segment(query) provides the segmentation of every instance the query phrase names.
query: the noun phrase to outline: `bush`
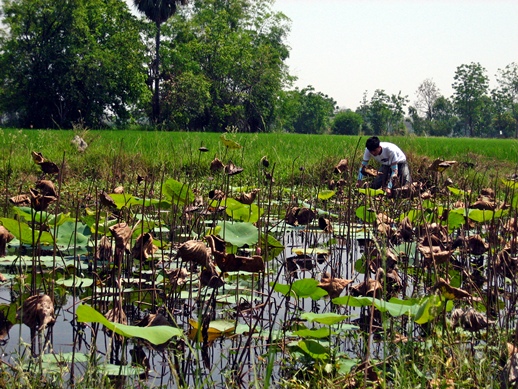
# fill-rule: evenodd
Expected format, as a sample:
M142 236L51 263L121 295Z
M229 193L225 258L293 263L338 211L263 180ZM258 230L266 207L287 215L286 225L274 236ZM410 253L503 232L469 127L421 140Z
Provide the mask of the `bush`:
M351 111L346 111L344 112L340 112L335 116L331 126L331 130L333 134L342 135L358 135L360 130L363 123L363 119L361 115Z

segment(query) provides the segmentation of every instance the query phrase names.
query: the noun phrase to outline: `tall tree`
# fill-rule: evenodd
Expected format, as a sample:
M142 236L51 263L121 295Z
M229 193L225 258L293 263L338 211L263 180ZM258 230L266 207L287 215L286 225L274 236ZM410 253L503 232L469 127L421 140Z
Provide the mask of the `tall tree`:
M493 99L498 105L499 109L498 114L505 116L505 118L498 118L497 120L503 121L507 127L510 121L507 113L508 111L513 119L514 117L515 125L515 137L518 138L518 63L513 62L505 67L504 69L498 69L497 76L498 89L493 93L497 95L497 98L493 97Z
M139 12L143 13L150 21L154 22L156 27L155 44L155 58L151 67L151 72L154 83L154 88L152 108L152 121L156 124L160 122L160 53L161 29L162 24L164 23L176 13L178 5L186 5L189 0L134 0L134 4Z
M286 16L271 9L271 0L195 0L187 13L182 12L175 16L174 21L164 24L162 32L165 38L162 45L162 68L166 79L165 86L167 100L164 104L167 116L166 124L172 129L179 128L193 130L225 131L229 127L235 127L244 132L269 131L274 125L282 89L287 85L288 75L285 60L290 52L284 41L288 30ZM181 86L181 81L193 86L191 90ZM189 109L179 104L187 101Z
M479 123L484 105L484 96L487 96L489 79L486 74L486 69L482 67L479 63L472 63L468 65L464 64L456 68L454 79L452 86L454 90L453 101L456 112L463 121L465 130L465 135L473 137L479 135Z
M438 97L440 97L440 92L434 81L431 79L425 79L419 86L416 92L417 101L413 104L417 110L426 120L431 121L432 117L433 106Z
M388 95L384 90L376 89L369 103L365 96L361 106L358 111L363 117L368 124L370 128L375 135L382 135L399 132L404 126L403 122L404 116L404 108L408 101L407 96L402 96L400 92L396 95Z
M123 122L130 117L129 111L147 97L144 72L144 47L140 37L140 24L130 12L125 3L118 0L19 0L2 2L3 23L7 31L0 39L0 112L11 120L12 125L39 128L71 128L76 122L90 127L100 127L109 122Z

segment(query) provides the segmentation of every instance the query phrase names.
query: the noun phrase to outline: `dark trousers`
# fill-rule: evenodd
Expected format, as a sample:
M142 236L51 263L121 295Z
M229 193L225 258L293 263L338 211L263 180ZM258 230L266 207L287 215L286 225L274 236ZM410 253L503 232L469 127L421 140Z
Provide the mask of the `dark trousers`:
M382 165L378 171L378 176L375 178L370 186L372 189L386 188L390 177L392 172L390 166L386 165ZM402 187L411 183L411 177L407 162L403 162L398 164L398 175L392 184L394 188Z

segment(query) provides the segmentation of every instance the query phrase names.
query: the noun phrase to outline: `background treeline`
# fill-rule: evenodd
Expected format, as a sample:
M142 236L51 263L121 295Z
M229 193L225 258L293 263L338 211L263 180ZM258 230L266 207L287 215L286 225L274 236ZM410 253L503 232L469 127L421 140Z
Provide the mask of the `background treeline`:
M419 135L497 137L518 137L518 64L503 65L496 75L496 88L490 90L488 73L480 63L461 64L454 72L452 97L443 96L431 78L426 80L417 88L415 101L410 103L409 97L376 89L369 99L367 92L356 110L339 110L333 98L308 86L302 89L294 88L293 81L285 62L291 52L286 41L291 23L286 15L272 11L272 0L177 0L173 1L133 0L141 16L132 14L124 0L3 0L1 4L0 65L0 125L27 128L131 128L148 127L179 131L209 131L272 132L398 135L413 132Z

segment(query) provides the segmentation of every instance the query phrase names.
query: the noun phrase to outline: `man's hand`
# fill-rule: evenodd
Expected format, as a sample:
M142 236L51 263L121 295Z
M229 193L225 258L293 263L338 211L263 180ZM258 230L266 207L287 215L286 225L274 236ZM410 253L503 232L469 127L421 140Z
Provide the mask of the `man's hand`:
M386 195L389 196L391 195L391 189L390 188L386 188L385 191Z

